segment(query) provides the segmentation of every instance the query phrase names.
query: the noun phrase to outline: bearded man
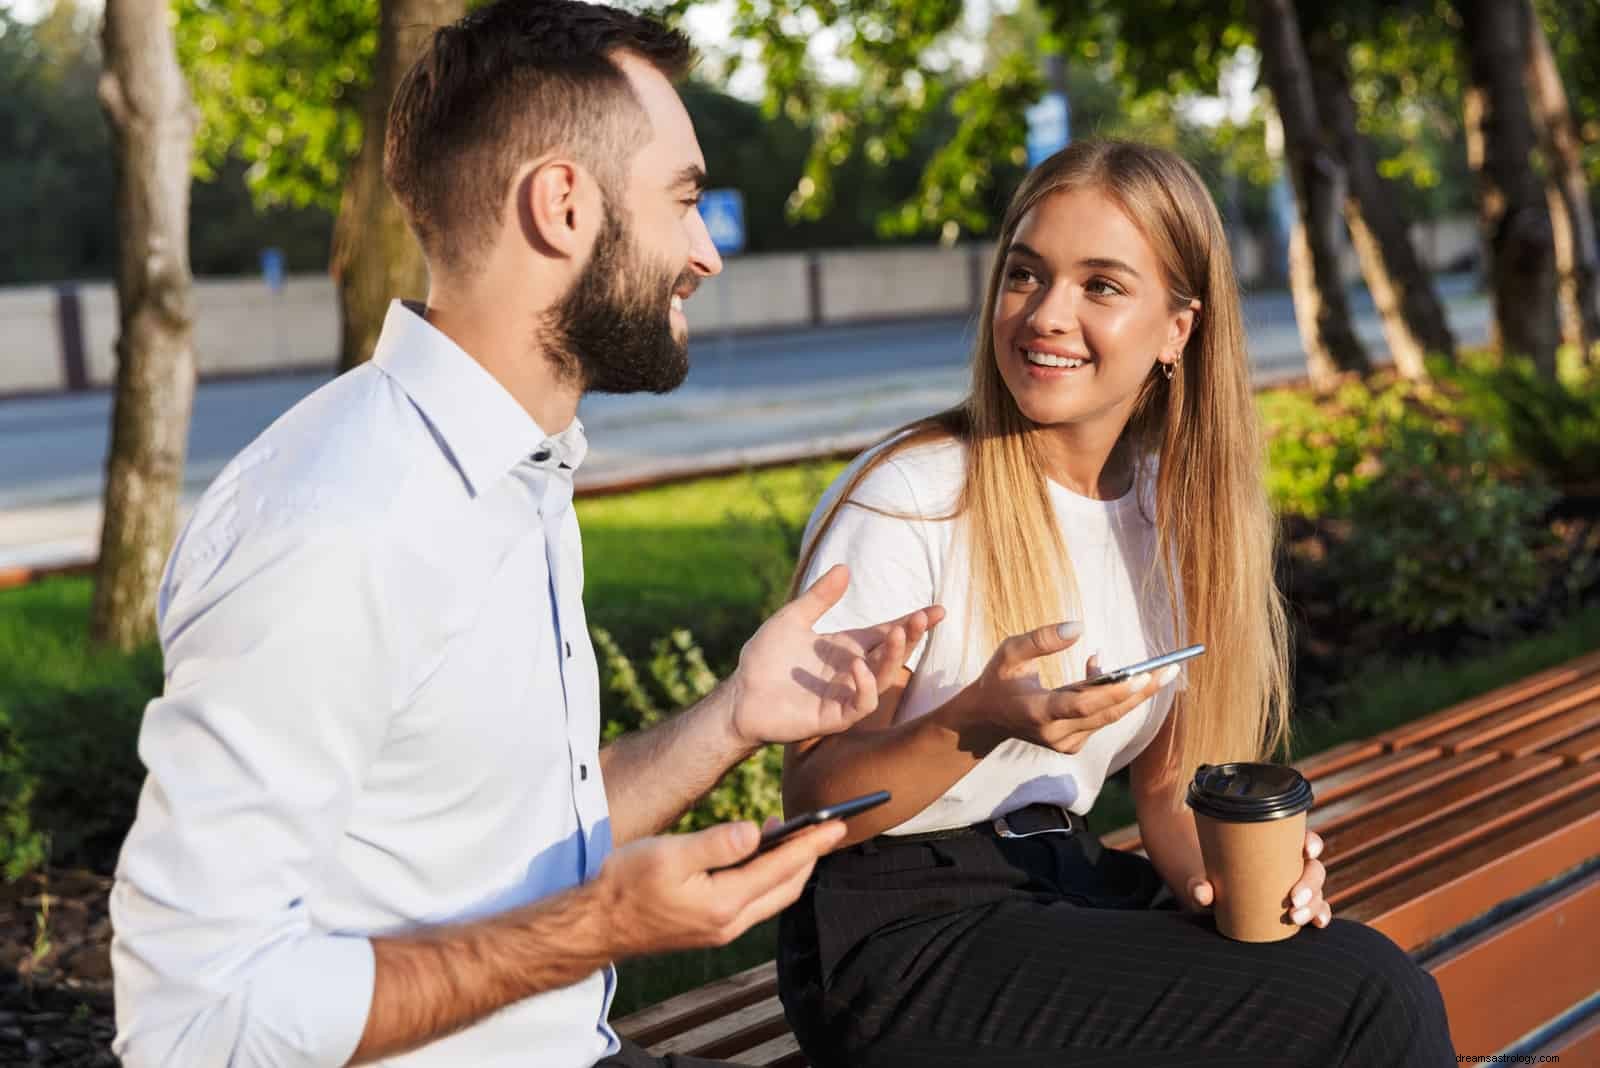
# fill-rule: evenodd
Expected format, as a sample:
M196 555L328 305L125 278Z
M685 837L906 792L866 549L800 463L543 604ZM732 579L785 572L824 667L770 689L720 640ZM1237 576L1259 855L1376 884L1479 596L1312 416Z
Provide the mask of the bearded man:
M940 615L935 607L864 630L818 637L811 627L842 594L848 577L838 568L764 624L742 651L738 668L710 697L664 724L601 748L598 675L581 598L584 573L571 493L587 444L575 412L584 391L670 391L687 373L687 327L680 304L722 267L697 210L705 163L674 83L692 60L687 40L646 17L566 0L500 0L437 32L397 92L388 121L384 175L427 254L431 279L426 304L393 303L372 361L312 393L242 452L207 491L172 551L159 600L166 686L147 708L138 745L149 772L112 891L118 1053L128 1067L177 1065L627 1066L659 1063L618 1039L607 1023L618 959L727 941L795 899L814 864L845 832L835 820L756 857L757 828L737 822L687 836L658 833L756 747L843 730L873 710L908 649Z

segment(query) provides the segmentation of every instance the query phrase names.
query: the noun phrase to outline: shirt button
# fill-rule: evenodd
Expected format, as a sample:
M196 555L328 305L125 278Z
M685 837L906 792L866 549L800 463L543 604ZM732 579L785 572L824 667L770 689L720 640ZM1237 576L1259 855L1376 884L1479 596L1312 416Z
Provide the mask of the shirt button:
M567 658L571 658L572 654L572 648L569 640L564 643L565 647L565 654Z
M535 462L545 462L550 458L551 452L547 449L542 449L532 454L531 459Z
M586 763L580 765L580 781L586 781L588 776Z

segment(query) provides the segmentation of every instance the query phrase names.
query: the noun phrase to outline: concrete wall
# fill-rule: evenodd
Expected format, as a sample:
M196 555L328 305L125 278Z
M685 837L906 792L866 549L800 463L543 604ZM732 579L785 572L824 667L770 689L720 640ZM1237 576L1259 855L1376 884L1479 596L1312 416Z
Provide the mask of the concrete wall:
M842 250L746 256L729 260L721 276L706 281L684 308L693 332L700 337L728 330L774 329L969 312L986 278L992 252L990 243L969 243L956 246ZM274 296L260 278L202 279L195 283L195 343L202 376L331 368L337 359L338 315L333 283L322 274L289 277L282 292ZM0 395L67 389L69 377L55 286L0 289ZM112 383L117 326L115 294L110 282L93 282L77 286L86 384L103 387ZM1478 253L1475 221L1467 217L1418 226L1413 233L1421 256L1434 267L1454 264ZM1265 262L1265 244L1253 235L1239 235L1234 244L1235 272L1246 285L1260 278ZM1355 255L1348 253L1342 266L1350 280L1360 279Z

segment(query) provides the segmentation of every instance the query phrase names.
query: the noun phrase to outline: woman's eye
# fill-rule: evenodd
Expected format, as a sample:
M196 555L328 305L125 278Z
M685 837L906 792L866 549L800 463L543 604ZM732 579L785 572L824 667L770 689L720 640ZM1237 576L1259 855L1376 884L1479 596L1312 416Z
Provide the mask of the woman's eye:
M1094 278L1085 287L1086 291L1094 295L1115 295L1123 292L1119 286L1107 279L1101 278Z
M1007 273L1007 280L1012 283L1023 284L1029 283L1037 280L1033 272L1027 268L1018 266L1009 269Z

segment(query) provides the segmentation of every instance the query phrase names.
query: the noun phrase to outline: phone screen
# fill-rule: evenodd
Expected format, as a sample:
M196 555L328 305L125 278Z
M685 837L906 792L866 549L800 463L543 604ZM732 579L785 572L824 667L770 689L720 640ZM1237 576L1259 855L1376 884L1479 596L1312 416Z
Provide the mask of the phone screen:
M1084 680L1081 684L1091 686L1112 684L1124 681L1138 674L1154 671L1166 666L1184 661L1203 654L1206 650L1205 644L1196 644L1185 648L1107 672Z
M885 803L891 799L889 791L877 791L866 795L797 815L763 832L756 855L766 852L802 829L833 819L850 817Z

